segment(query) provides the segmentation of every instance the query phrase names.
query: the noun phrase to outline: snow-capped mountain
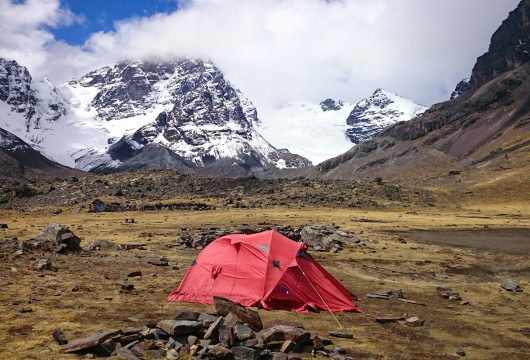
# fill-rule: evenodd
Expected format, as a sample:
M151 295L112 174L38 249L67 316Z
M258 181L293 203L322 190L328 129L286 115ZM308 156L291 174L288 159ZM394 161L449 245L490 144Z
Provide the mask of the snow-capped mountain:
M260 113L262 123L258 129L274 146L285 147L309 159L316 164L346 151L363 139L369 138L378 131L397 122L409 120L427 108L382 89L377 89L371 96L356 103L343 102L339 100L327 99L318 104L303 101L293 102L282 108Z
M98 90L89 105L97 111L97 117L110 122L126 118L147 117L147 122L137 129L124 135L118 142L105 149L94 149L76 160L78 167L86 170L109 171L153 148L143 149L149 145L165 146L185 162L201 167L224 166L244 168L246 172L261 171L272 168L296 168L311 165L306 159L283 150L279 150L270 145L254 128L254 124L258 123L257 112L250 101L246 98L225 79L223 73L211 62L194 59L180 59L170 63L154 64L139 61L119 64L112 68L104 68L88 74L76 82L69 82L73 92L79 91L79 87Z
M256 110L250 101L227 81L221 71L212 62L193 59L178 59L167 63L152 63L140 61L125 62L93 71L77 80L73 80L57 89L47 82L49 93L40 89L45 86L33 84L27 70L14 62L9 62L9 72L0 73L0 84L4 84L4 99L2 112L11 114L0 126L6 127L61 163L85 170L114 171L124 167L160 167L154 154L168 156L173 160L164 164L186 164L186 168L225 167L233 169L222 173L242 174L281 168L296 168L310 165L309 161L284 149L274 149L256 130L254 125L259 123ZM36 109L61 109L59 117L41 115L36 122L34 113L45 114L42 110L31 112L24 103ZM9 101L17 93L29 94L17 102Z
M39 129L46 128L48 124L57 121L61 116L65 116L68 111L68 105L66 100L58 89L46 79L38 82L33 82L30 74L26 68L20 65L15 61L10 61L0 58L0 112L3 116L0 125L11 132L15 132L24 139L34 144L39 144L42 140L42 132L38 131Z
M401 97L385 90L379 88L368 98L362 100L356 104L346 120L349 127L346 134L351 141L356 144L370 138L376 133L393 124L402 121L407 121L424 112L427 108L417 104L410 100Z
M450 100L454 99L470 89L471 88L470 79L471 78L468 78L461 80L456 86L454 91L452 92L450 96Z

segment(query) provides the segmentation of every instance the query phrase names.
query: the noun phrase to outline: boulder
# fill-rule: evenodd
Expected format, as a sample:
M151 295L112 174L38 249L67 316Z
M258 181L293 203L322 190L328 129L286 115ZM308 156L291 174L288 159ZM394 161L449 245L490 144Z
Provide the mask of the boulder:
M105 250L120 250L121 246L110 240L106 240L103 239L99 240L91 240L88 244L85 249L88 251Z
M325 224L307 225L301 229L300 234L301 238L310 246L322 250L330 251L334 249L339 249L345 246L359 244L363 241L354 234L339 229L333 225Z
M21 249L26 252L31 251L36 249L58 253L73 252L81 251L80 243L81 239L75 235L67 227L57 224L48 224L35 239L23 241L20 245Z
M263 329L262 321L259 315L256 311L251 310L230 300L223 298L214 296L214 303L217 313L222 316L226 316L231 312L244 323L248 324L254 331L259 331Z

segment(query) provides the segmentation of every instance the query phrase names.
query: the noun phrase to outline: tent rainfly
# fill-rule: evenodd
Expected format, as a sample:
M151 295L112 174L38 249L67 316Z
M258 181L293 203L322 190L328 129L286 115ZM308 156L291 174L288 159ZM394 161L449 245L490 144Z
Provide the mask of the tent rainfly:
M358 299L312 258L306 251L308 245L294 241L273 230L249 235L243 234L227 235L217 239L204 248L192 264L177 290L167 297L168 301L196 302L206 304L213 304L213 295L229 299L244 306L257 306L268 310L277 309L303 312L324 310L335 311L360 311L351 301Z

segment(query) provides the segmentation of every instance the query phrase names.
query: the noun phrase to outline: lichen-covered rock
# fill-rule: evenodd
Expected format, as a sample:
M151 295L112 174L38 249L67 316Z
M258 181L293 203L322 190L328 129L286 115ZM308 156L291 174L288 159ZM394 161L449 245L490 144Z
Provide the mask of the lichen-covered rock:
M65 226L57 224L48 224L36 238L24 241L19 245L23 251L31 251L35 249L59 253L72 252L76 252L81 251L80 243L81 239L78 237Z

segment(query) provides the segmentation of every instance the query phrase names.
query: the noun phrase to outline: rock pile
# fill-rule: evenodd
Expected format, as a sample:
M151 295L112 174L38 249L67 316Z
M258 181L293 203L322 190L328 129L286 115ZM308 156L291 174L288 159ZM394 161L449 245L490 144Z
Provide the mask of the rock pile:
M57 224L48 224L35 239L25 240L20 243L20 249L25 252L30 252L37 249L45 251L58 253L75 252L81 251L80 243L81 239L77 236L65 226Z
M215 297L216 314L200 313L189 311L177 311L172 319L163 320L137 328L127 328L111 332L97 334L84 338L67 341L61 329L55 329L53 335L57 342L63 345L61 352L66 353L91 354L95 356L116 356L120 359L132 360L149 359L175 359L192 356L197 358L246 360L269 359L279 360L300 359L303 352L328 356L325 346L332 344L330 340L318 335L312 334L305 330L302 325L279 321L263 326L259 313L225 299ZM347 359L347 355L342 354L334 358Z
M202 228L198 230L182 229L179 243L184 246L201 249L216 239L223 236L235 233L252 234L273 229L293 240L306 242L313 251L330 251L335 252L347 246L356 245L362 245L363 241L353 233L342 230L337 226L326 224L299 226L284 226L264 223L257 227L240 227L220 228L214 227L206 228Z

